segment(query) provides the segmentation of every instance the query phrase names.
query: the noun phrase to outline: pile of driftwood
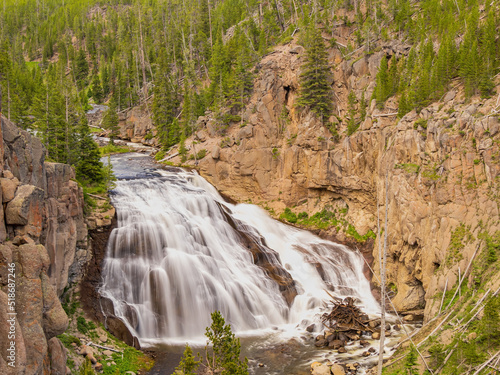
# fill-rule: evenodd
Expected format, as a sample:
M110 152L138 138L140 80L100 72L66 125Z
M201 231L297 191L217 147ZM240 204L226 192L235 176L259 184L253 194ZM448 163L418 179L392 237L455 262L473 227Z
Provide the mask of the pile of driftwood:
M342 300L332 296L331 302L333 306L330 312L323 314L322 319L323 324L333 332L365 331L373 332L373 328L369 324L370 320L368 316L361 311L354 303L353 298L348 297Z
M316 337L315 347L323 347L336 350L340 353L346 353L345 347L348 342L359 341L360 346L366 348L371 345L368 341L361 339L362 335L370 336L374 339L380 338L380 319L370 320L367 314L363 313L360 308L355 305L353 299L348 297L343 300L330 295L332 306L330 312L323 314L322 319L323 325L327 328L324 333ZM377 350L371 346L361 355L366 356L375 355ZM390 332L391 328L388 324L386 330ZM391 334L387 331L386 334Z

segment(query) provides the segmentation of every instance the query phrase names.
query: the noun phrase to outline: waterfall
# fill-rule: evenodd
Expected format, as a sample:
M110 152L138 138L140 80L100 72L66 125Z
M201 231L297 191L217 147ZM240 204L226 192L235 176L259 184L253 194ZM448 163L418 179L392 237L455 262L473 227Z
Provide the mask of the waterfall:
M219 310L237 333L299 323L305 318L312 318L327 297L326 290L339 297L355 296L368 312L378 312L378 305L371 294L369 284L363 274L363 261L360 255L341 245L323 240L306 231L299 230L271 219L263 209L247 204L234 205L226 203L212 186L197 174L178 169L174 171L156 170L154 178L136 178L118 181L110 196L118 217L117 228L111 232L103 268L103 284L99 292L113 302L115 313L141 341L194 340L201 338L210 322L210 313Z

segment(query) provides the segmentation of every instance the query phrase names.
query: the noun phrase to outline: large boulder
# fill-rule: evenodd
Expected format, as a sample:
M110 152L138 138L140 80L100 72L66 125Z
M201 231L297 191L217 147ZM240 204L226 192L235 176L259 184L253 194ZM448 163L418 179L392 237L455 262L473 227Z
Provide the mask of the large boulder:
M15 197L15 193L17 188L19 185L19 181L17 178L13 177L14 178L0 178L0 181L2 193L2 202L5 203L9 202Z
M325 364L322 364L318 362L313 362L311 365L311 375L331 375L330 367Z
M36 186L30 185L23 185L18 188L14 198L7 204L6 211L6 223L12 225L20 225L24 226L30 224L34 224L39 226L41 231L41 214L42 216L41 207L44 196L44 191Z

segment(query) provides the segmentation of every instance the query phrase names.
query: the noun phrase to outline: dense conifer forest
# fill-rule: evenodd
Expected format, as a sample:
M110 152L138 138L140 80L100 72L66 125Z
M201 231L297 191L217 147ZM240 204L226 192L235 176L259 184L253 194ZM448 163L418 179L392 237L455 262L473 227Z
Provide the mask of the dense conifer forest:
M296 35L309 53L301 77L300 103L325 119L331 114L333 98L327 83L329 72L326 57L326 48L338 46L344 55L362 47L367 55L372 53L378 42L399 39L412 47L407 57L382 59L373 96L381 107L390 96L398 95L400 117L414 108L422 108L445 93L452 81L458 79L464 85L467 95L492 96L492 78L498 73L499 45L497 30L500 20L497 2L482 0L368 1L338 0L303 1L297 0L242 1L123 0L102 1L90 0L3 0L0 10L0 82L4 97L3 112L8 118L41 137L48 150L50 159L75 165L81 178L101 180L96 150L89 138L90 131L83 115L90 107L89 103L107 103L113 112L104 123L116 127L116 112L141 104L146 103L163 147L170 147L191 134L197 118L208 110L212 112L222 131L232 121L237 121L251 89L256 63L276 44L289 42ZM329 36L338 25L355 26L356 45L341 46L331 37L326 44L319 36ZM341 8L355 13L354 23L347 17L338 15ZM358 128L351 117L347 132L351 134ZM361 112L371 97L357 107Z

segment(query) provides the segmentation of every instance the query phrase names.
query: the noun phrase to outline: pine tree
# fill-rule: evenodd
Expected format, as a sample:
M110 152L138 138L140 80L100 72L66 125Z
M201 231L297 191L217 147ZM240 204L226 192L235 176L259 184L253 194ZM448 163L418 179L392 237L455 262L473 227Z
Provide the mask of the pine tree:
M99 183L102 182L104 177L103 172L103 166L100 160L100 153L97 145L93 139L88 124L86 117L82 115L78 124L76 133L78 142L77 147L78 152L76 166L76 175L77 179L82 180Z
M119 119L117 111L117 106L115 98L113 96L110 102L109 108L104 115L102 123L102 127L110 131L109 136L110 142L113 146L115 140L119 135Z
M390 94L390 84L388 70L388 60L384 55L381 60L380 66L376 78L376 86L374 92L374 98L376 99L378 107L383 107L386 100Z
M499 305L497 297L489 299L485 305L483 318L481 319L481 323L482 339L486 339L489 348L494 343L498 343L500 336L500 322Z
M98 75L94 75L92 81L92 96L97 104L101 104L104 97L103 89L102 88L99 77Z
M407 375L418 375L418 370L416 367L418 362L417 361L417 352L414 346L410 347L410 351L407 356L404 365L406 372Z
M197 375L197 370L201 361L195 359L192 350L188 344L186 344L185 350L182 357L180 364L175 369L174 375Z
M86 85L89 72L89 64L88 64L85 51L82 49L80 49L76 57L75 66L75 78L80 89L84 87Z
M403 117L406 113L410 112L412 108L411 103L409 103L407 96L406 91L403 91L401 94L400 101L399 99L398 113L398 117Z
M316 28L312 27L307 32L307 60L302 67L302 71L300 75L300 89L298 103L301 106L310 108L324 123L328 120L333 110L332 89L329 83L332 75L328 61L326 48L320 32Z
M106 98L109 94L111 90L110 86L111 88L110 82L111 78L109 73L109 69L107 65L106 64L102 70L101 79L101 85L103 93L103 98Z
M239 341L232 332L229 324L226 325L224 319L219 311L217 311L211 314L212 322L211 326L206 329L205 335L208 340L208 345L212 347L212 354L209 353L208 346L206 350L207 367L213 372L216 372L222 375L248 375L248 361L246 358L242 361L240 358L241 345Z
M179 112L180 100L177 87L174 83L174 77L172 77L168 69L166 56L162 56L159 60L160 70L156 77L154 91L152 108L153 116L153 124L155 125L161 144L165 147L171 147L179 141L179 126L176 118Z
M353 134L358 128L359 124L356 120L355 115L356 117L356 97L353 91L351 90L348 96L348 109L349 117L347 127L347 133L349 136Z

